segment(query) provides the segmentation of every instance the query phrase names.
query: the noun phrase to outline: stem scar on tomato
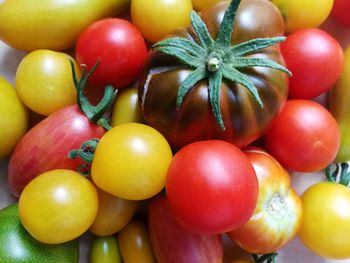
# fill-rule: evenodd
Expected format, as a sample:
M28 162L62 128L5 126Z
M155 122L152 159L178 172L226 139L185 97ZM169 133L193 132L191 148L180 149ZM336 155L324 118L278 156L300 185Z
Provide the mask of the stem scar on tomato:
M241 0L232 0L224 15L224 17L215 40L211 36L206 25L200 17L194 10L191 14L191 20L192 26L199 39L199 43L180 37L175 37L166 39L153 45L155 50L175 57L187 66L191 67L195 70L185 78L180 87L177 96L176 103L176 107L180 108L184 98L195 84L204 79L208 79L209 85L209 99L217 122L221 129L225 131L225 127L220 108L220 89L223 78L233 82L238 83L247 88L261 108L264 107L257 90L252 81L243 73L239 70L252 67L266 67L275 69L287 73L290 77L292 74L289 70L272 60L259 58L250 58L246 56L257 51L276 44L285 40L284 36L268 38L258 38L243 42L236 45L231 45L231 37L233 30L235 16Z

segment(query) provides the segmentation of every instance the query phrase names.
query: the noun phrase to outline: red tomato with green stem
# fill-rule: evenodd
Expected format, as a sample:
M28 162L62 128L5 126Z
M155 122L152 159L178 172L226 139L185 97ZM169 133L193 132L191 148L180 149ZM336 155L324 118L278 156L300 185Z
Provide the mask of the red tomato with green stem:
M344 57L342 48L336 39L323 30L315 28L309 28L300 30L299 30L289 35L286 40L281 45L281 51L285 59L288 68L293 72L293 76L289 79L289 98L309 99L317 96L329 90L336 82L339 78L341 74L344 62Z
M178 222L185 228L195 233L211 235L226 232L233 230L247 222L254 211L258 195L258 183L256 175L252 165L242 151L232 144L223 141L215 140L202 141L189 144L178 151L169 166L166 187L167 198L171 209Z
M90 71L87 75L85 70L79 82L75 77L75 84L78 91L78 105L68 106L54 113L37 124L25 134L16 146L9 162L8 171L8 180L11 191L15 196L19 196L25 186L34 178L38 175L44 172L55 169L69 169L74 170L84 163L81 159L68 159L68 154L71 150L79 148L82 143L92 138L100 138L105 133L105 129L96 123L105 122L104 114L114 100L116 94L111 86L106 88L104 97L99 104L95 107L88 103L87 99L84 94L84 85L93 71Z
M300 172L314 172L319 171L327 167L335 158L339 148L340 142L340 135L337 122L328 110L319 104L310 100L289 100L278 117L272 125L271 129L265 134L264 139L267 149L285 168Z
M139 30L132 24L129 21L117 18L111 18L98 21L92 24L82 32L77 41L76 46L76 59L81 64L86 64L88 68L92 68L98 58L102 62L95 73L90 79L91 83L103 86L110 84L117 88L125 87L135 81L138 75L143 68L147 55L147 48L144 40Z

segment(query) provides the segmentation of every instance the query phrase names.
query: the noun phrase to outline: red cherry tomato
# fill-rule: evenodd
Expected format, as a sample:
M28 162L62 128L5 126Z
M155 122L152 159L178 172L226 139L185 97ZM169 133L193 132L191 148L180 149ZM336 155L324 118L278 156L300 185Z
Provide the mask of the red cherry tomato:
M124 87L132 83L136 78L142 69L144 65L147 54L147 48L144 40L141 34L137 28L126 20L115 18L101 20L94 23L82 32L76 44L76 59L81 64L85 64L91 69L98 59L100 59L100 65L91 77L89 82L103 86L110 84L117 88Z
M344 26L346 27L350 27L350 16L349 12L350 8L350 1L348 0L334 0L333 8L331 14L336 20Z

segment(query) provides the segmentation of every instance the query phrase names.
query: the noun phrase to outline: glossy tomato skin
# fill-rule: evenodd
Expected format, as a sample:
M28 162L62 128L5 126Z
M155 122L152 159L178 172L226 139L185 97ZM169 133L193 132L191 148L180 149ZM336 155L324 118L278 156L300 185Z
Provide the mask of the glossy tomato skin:
M21 195L19 201L19 211L20 219L23 225L30 234L39 241L48 244L60 244L75 239L84 233L91 225L97 213L98 207L98 199L96 189L90 181L76 172L65 169L56 169L41 174L35 178L26 186Z
M72 105L64 108L54 113L40 122L25 134L16 146L9 162L8 171L8 178L11 191L15 196L19 196L25 186L36 176L46 171L61 168L75 170L83 162L79 159L68 159L68 152L73 149L79 149L82 143L93 138L100 138L106 132L103 128L92 123L89 120L79 109L77 105Z
M347 0L334 0L334 3L333 8L331 14L339 23L346 27L350 27L350 17L348 11L349 9L350 11L350 2Z
M192 0L193 7L194 9L199 11L203 9L218 3L222 0Z
M96 237L93 241L91 246L90 255L90 263L121 263L123 262L121 257L117 239L115 236L108 236L106 237Z
M110 18L97 21L84 30L80 35L76 44L76 59L81 64L86 64L88 68L92 68L98 59L100 59L100 65L88 81L103 86L110 84L117 88L125 87L133 82L143 68L147 54L147 48L144 40L141 34L137 28L127 20L116 18Z
M307 189L302 196L302 202L304 211L303 215L301 228L299 233L299 237L306 247L315 253L325 258L338 259L345 259L350 257L350 192L348 188L342 185L328 182L322 182L314 185Z
M251 148L244 151L252 163L258 178L259 184L259 198L254 213L247 223L241 227L229 233L229 236L241 246L244 250L257 254L266 254L275 252L284 246L295 237L299 230L301 225L302 209L301 199L291 186L291 179L287 171L270 155L261 149L255 148Z
M335 158L339 148L340 142L340 136L337 122L328 110L319 104L310 100L300 100L294 99L287 102L281 113L273 124L270 130L265 134L264 139L268 152L272 154L285 168L300 172L314 172L319 171L327 167Z
M244 72L250 77L257 89L264 105L262 110L247 89L228 81L224 80L221 87L220 100L221 111L226 130L221 130L215 119L209 100L207 79L196 84L186 96L180 108L176 110L176 97L181 83L192 70L184 68L173 58L156 52L150 54L148 66L141 79L139 87L139 97L144 118L146 123L155 128L163 134L174 148L179 148L191 142L210 139L219 139L226 140L240 147L248 144L259 137L268 127L271 121L281 109L287 97L287 75L278 71L269 69L254 68ZM236 18L236 22L231 42L237 43L259 37L269 37L284 35L284 26L282 17L277 8L268 1L252 0L244 0L240 5ZM224 12L229 2L223 2L202 11L201 17L206 22L209 32L215 37ZM274 46L263 50L255 56L271 59L283 64L283 60L278 47ZM181 36L191 39L194 34L191 28L177 30L170 36Z
M166 188L167 197L171 209L175 217L180 224L188 230L198 234L202 234L211 235L231 231L241 226L248 221L255 208L258 196L258 182L254 169L246 156L235 146L224 141L213 140L190 143L176 153L169 167Z
M323 30L314 28L305 29L299 30L289 35L286 40L281 45L281 51L285 59L288 68L293 72L293 76L290 78L289 85L289 98L310 99L319 95L327 91L336 83L340 76L343 68L344 60L344 56L342 48L336 39Z

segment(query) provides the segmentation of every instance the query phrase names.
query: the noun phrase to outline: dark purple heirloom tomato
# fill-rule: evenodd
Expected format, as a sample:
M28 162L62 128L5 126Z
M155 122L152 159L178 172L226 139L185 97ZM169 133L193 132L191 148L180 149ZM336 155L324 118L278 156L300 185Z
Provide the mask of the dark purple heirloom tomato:
M284 62L277 44L284 40L284 24L281 14L273 4L266 0L235 0L223 2L204 10L198 15L193 11L191 15L192 26L176 30L164 40L154 45L145 71L140 80L139 94L142 111L146 122L163 134L174 148L179 148L191 142L209 139L220 139L228 141L240 147L244 146L258 138L267 130L271 122L281 109L286 100L288 91L288 77L289 71L282 66Z

